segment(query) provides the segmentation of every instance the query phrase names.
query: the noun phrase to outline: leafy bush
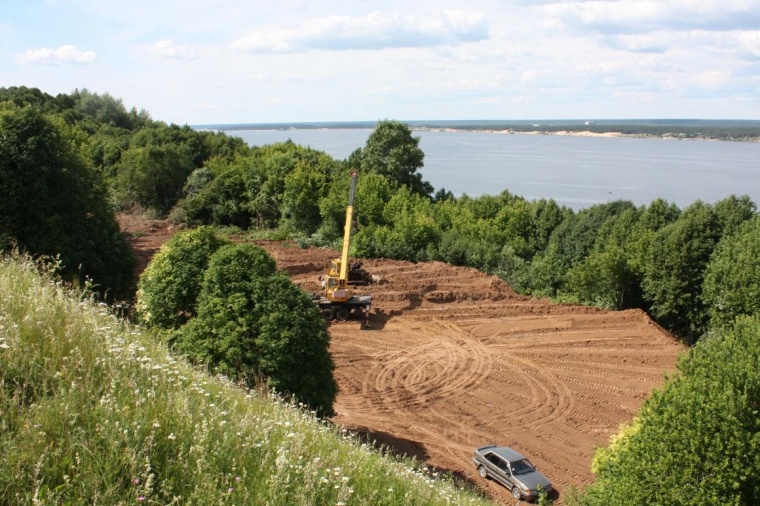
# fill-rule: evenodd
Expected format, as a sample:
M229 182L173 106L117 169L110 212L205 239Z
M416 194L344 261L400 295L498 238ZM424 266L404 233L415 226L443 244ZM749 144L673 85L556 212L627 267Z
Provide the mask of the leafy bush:
M334 366L328 351L329 338L324 321L316 307L305 293L293 284L285 274L275 274L275 263L262 248L248 244L225 246L212 256L205 274L198 305L198 315L176 332L176 347L195 362L208 365L210 369L253 386L260 380L266 380L270 386L278 391L292 395L323 414L331 414L337 388L332 373Z
M734 327L703 339L678 364L680 374L668 380L663 391L656 391L646 403L632 426L624 428L620 436L608 449L602 450L595 460L598 479L587 491L582 501L584 505L632 504L692 505L717 504L749 505L760 504L760 371L760 317L738 319Z
M747 315L760 314L760 217L755 216L752 220L745 222L735 234L724 236L718 245L706 269L703 292L703 298L710 316L711 325L723 326L729 324L739 315Z
M0 250L17 247L34 255L58 256L63 266L62 274L67 279L84 283L86 278L90 278L103 294L120 298L130 298L134 289L134 261L108 203L106 189L99 175L91 169L76 147L82 142L82 132L47 117L34 107L19 108L0 106Z
M148 324L168 329L179 327L196 313L197 301L208 262L213 253L222 246L231 243L225 238L220 237L209 227L200 227L194 230L178 234L162 246L158 253L153 258L139 280L137 309L142 320Z
M655 233L645 258L642 286L646 300L651 302L651 315L665 327L692 343L696 341L705 329L707 321L707 315L701 296L704 272L720 236L721 230L717 214L711 206L698 201L686 209L676 221L663 227Z

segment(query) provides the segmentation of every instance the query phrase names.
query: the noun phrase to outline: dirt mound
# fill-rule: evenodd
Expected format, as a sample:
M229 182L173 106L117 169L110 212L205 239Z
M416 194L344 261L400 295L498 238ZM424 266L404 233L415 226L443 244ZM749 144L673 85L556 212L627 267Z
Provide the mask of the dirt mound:
M512 504L513 499L501 485L479 478L470 460L473 448L491 443L511 446L529 457L561 490L591 482L590 463L596 446L604 445L621 423L630 421L652 389L662 385L665 373L672 370L683 347L639 310L612 312L579 306L553 304L546 300L520 296L500 279L469 269L436 262L418 263L378 259L363 261L366 269L385 283L357 288L357 292L374 296L370 330L362 330L357 322L335 322L330 325L336 379L339 385L335 422L472 481L496 499ZM318 278L336 251L313 248L304 249L290 243L260 242L299 286L310 292L320 290ZM148 229L132 246L155 248ZM155 233L158 244L170 231Z

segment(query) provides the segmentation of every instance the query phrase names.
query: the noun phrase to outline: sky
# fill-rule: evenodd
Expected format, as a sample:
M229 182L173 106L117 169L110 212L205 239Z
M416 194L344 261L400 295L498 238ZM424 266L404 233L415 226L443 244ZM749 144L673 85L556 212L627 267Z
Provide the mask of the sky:
M480 119L626 119L649 118L760 119L760 0L652 0L582 1L522 0L247 0L0 0L0 87L31 86L53 95L84 88L121 99L127 109L145 109L154 119L183 125L277 122Z

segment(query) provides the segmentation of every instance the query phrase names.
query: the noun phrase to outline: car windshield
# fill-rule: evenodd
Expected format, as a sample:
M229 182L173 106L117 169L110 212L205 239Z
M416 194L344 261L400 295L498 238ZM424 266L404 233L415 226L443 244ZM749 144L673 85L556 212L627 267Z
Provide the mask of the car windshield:
M523 459L523 460L512 462L510 464L512 471L512 475L519 475L529 473L535 471L534 467L527 459Z

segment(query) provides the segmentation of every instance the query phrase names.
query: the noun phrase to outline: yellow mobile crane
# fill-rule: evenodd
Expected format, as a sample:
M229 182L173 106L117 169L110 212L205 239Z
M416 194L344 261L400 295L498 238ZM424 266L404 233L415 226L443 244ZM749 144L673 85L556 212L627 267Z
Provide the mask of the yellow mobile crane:
M342 253L341 257L331 261L324 284L324 294L314 298L326 320L348 320L352 315L364 317L367 326L371 304L371 296L365 295L354 295L352 286L349 282L349 253L351 230L353 218L353 204L358 174L355 170L351 175L351 180L348 205L346 212Z

